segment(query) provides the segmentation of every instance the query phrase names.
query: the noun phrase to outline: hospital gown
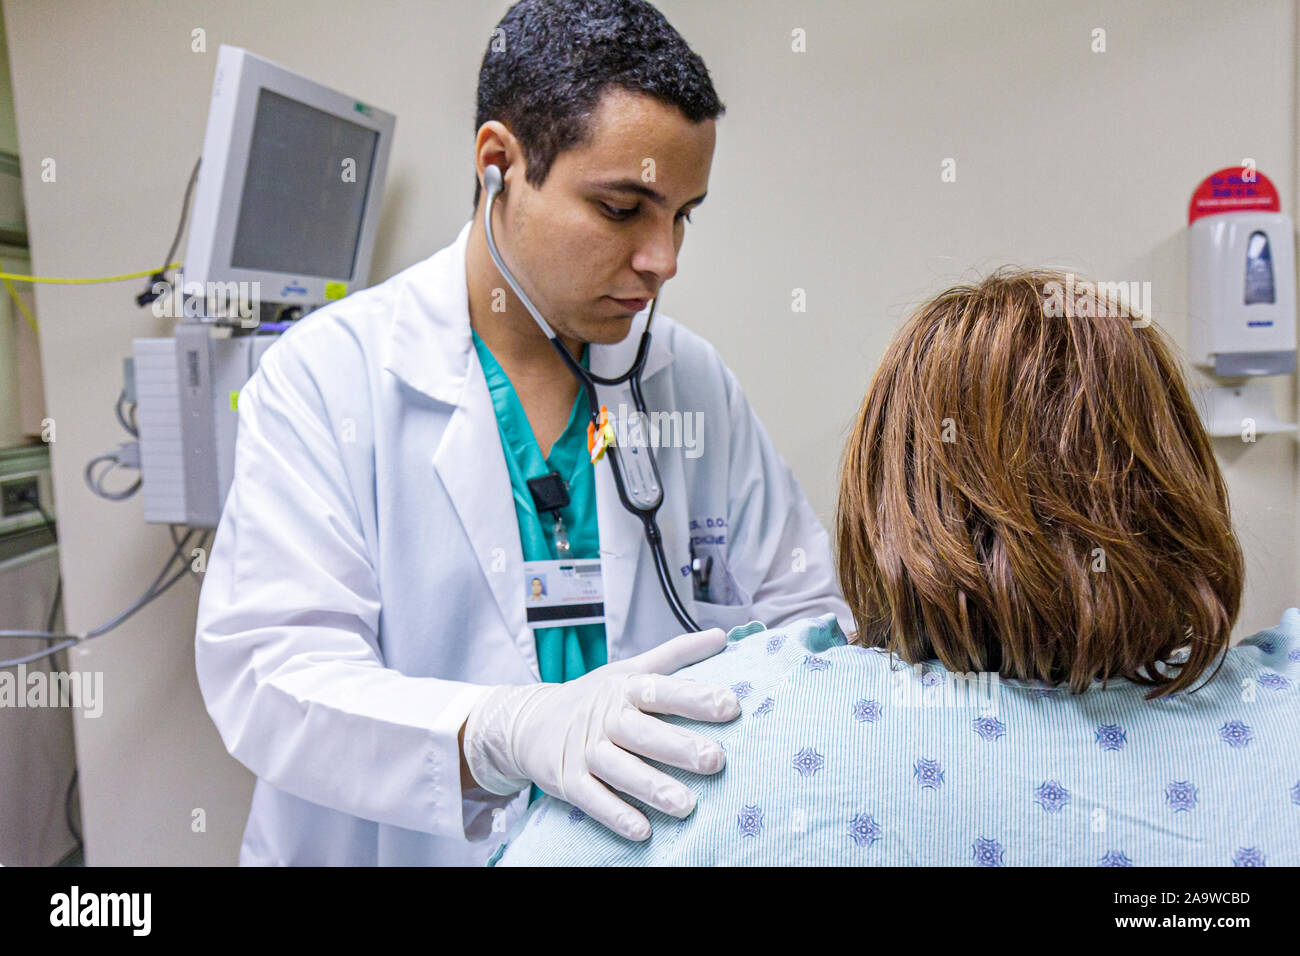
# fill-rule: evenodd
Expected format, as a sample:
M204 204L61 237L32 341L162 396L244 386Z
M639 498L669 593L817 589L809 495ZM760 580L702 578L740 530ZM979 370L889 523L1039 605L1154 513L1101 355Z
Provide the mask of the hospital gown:
M719 742L728 755L724 771L708 778L659 765L698 792L697 809L682 821L630 800L652 823L652 837L641 844L616 835L568 804L548 795L537 801L494 855L493 865L903 865L1252 866L1300 864L1300 610L1291 608L1277 627L1253 635L1229 651L1219 675L1197 691L1146 702L1144 687L1119 679L1081 695L1035 683L958 678L934 663L912 666L877 650L848 645L833 614L768 631L756 622L730 631L725 651L678 674L688 679L729 685L741 701L742 716L723 726L667 717Z

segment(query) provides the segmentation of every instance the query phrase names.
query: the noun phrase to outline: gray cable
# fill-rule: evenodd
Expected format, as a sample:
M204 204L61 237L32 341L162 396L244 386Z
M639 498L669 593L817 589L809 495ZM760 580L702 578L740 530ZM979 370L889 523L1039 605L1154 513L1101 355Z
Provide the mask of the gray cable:
M136 467L136 464L124 464L119 455L123 448L135 444L137 448L136 454L138 458L139 430L136 415L137 404L126 402L126 390L125 386L120 390L114 409L116 417L123 429L136 439L135 443L124 443L116 452L106 452L91 459L86 465L84 472L84 478L87 485L93 493L102 498L112 501L121 501L131 497L142 487L142 476L138 477L135 482L125 489L118 491L110 491L104 488L103 481L112 470L119 467ZM109 466L95 475L95 466L103 462L109 462ZM123 407L128 404L130 408L129 418Z
M190 209L190 200L198 175L201 162L201 157L195 163L184 194L181 218L175 236L162 264L164 272L174 256L185 228Z
M93 493L102 498L113 501L119 501L127 499L136 493L142 485L142 478L137 478L135 482L126 489L119 491L109 491L102 486L103 479L115 468L122 465L115 453L108 452L94 457L87 464L83 474L87 485ZM96 476L94 472L95 465L108 460L111 464Z
M133 603L112 619L81 635L30 630L0 629L0 638L60 640L61 643L21 658L0 661L0 667L15 666L50 656L77 643L96 638L112 630L169 589L191 570L185 558L184 549L197 529L190 529L178 541L173 533L174 548L163 568L148 589ZM179 557L182 567L165 582L161 583ZM211 529L204 529L200 535L198 546L203 547L212 533Z
M86 633L83 640L89 640L103 635L125 621L169 589L187 573L188 568L181 568L156 591L143 594L137 601L104 624Z
M128 421L123 411L123 407L126 397L126 388L124 386L119 394L115 407L115 413L121 426L135 438L139 438L138 428L132 422Z
M64 649L72 646L79 642L77 639L73 638L55 646L32 654L25 657L4 661L0 661L0 667L5 667L16 666L27 663L50 656Z
M2 629L0 633L0 638L23 639L27 640L34 639L57 640L68 638L75 640L79 639L79 635L41 630L7 629Z
M177 528L182 526L174 524L169 524L168 529L173 541L174 548L174 552L181 554L183 562L188 556L184 554L183 539L178 541L177 534ZM201 581L200 572L194 571L192 564L189 568L191 575ZM206 538L208 532L205 532L201 541ZM201 543L196 546L201 548L205 545Z

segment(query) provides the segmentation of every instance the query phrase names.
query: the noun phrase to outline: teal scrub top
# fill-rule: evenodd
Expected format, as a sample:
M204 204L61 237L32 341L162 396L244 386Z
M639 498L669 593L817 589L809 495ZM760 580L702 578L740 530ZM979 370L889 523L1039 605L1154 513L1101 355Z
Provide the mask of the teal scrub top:
M543 456L513 385L477 332L472 332L474 345L483 368L494 407L511 484L524 561L557 560L550 513L539 516L526 481L556 470L567 483L571 503L560 511L570 542L569 558L599 558L599 538L593 468L588 454L586 428L589 419L583 394L579 392L566 427L547 457ZM533 629L541 680L556 683L572 680L607 662L606 634L604 623ZM584 347L581 363L589 369L589 349ZM534 785L529 801L536 799L540 792Z

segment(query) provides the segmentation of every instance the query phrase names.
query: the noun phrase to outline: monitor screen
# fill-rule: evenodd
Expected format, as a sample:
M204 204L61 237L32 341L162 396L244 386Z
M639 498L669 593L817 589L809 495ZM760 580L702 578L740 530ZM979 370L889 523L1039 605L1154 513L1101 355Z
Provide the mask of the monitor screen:
M264 88L259 93L247 167L232 253L232 267L347 280L353 275L379 133ZM354 160L355 181L345 175L344 160Z

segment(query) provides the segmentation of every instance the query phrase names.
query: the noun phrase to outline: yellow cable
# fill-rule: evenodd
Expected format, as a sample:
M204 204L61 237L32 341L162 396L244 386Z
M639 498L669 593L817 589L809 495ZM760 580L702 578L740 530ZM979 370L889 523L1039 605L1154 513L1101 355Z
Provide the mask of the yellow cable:
M180 268L182 262L176 262L165 266L162 270L154 269L105 277L75 278L41 277L22 274L0 272L0 277L3 281L9 293L33 330L39 334L39 326L24 302L19 297L11 280L29 283L68 284L93 284L124 281L151 276L163 271Z
M16 289L8 277L4 277L4 282L5 286L19 309L24 316L34 332L39 336L39 328L37 322L34 318L24 302L20 298Z
M103 277L81 278L64 278L44 277L0 272L0 279L36 283L69 284L93 284L122 281L151 276L161 271L179 268L182 262L174 262L160 269L152 269L130 273Z

